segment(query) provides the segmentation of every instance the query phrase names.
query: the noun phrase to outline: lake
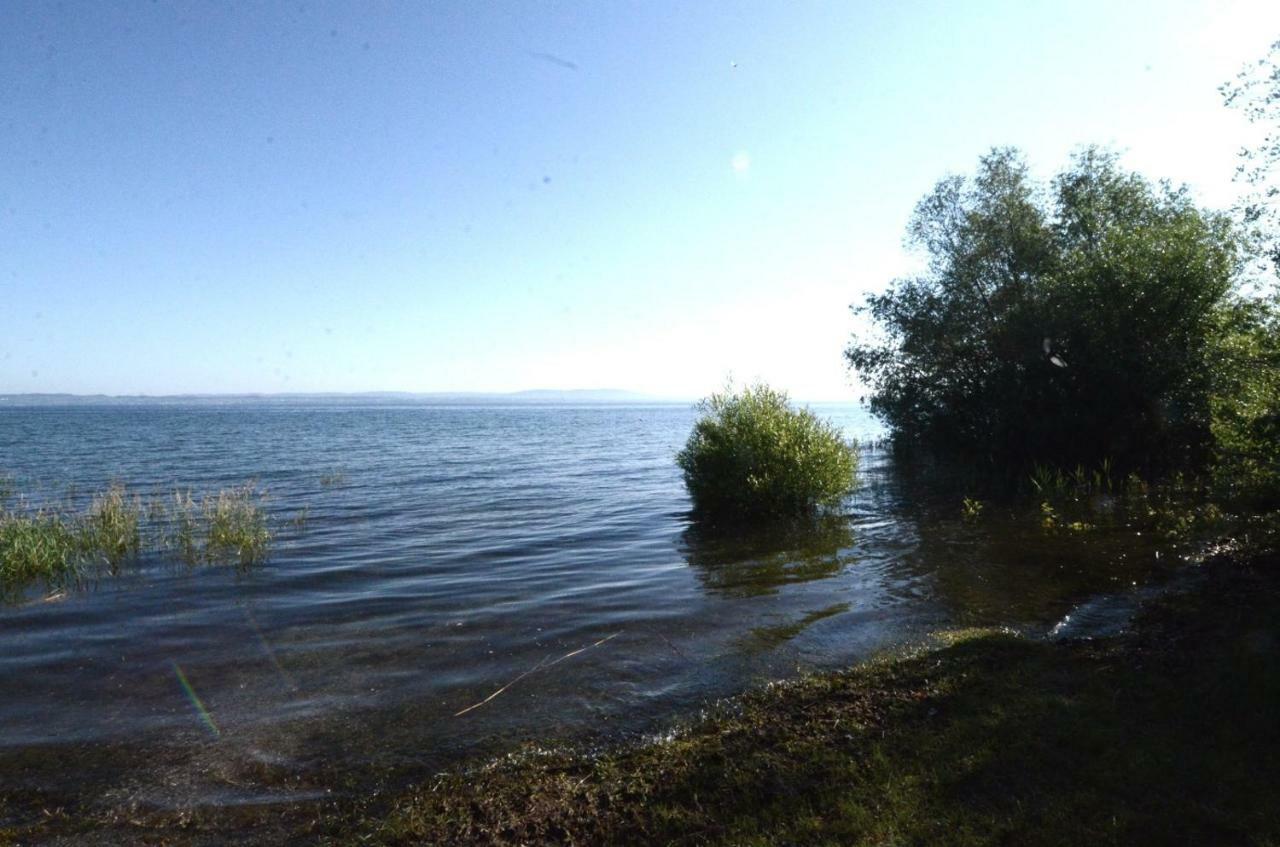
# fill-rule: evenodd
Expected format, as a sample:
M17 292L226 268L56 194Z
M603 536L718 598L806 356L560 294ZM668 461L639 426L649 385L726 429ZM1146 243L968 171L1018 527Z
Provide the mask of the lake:
M1046 634L1077 609L1098 608L1098 597L1130 595L1162 582L1177 561L1153 539L1120 532L1048 537L995 508L979 522L964 523L958 496L912 483L882 450L863 449L859 488L838 515L814 528L716 530L694 522L674 456L687 437L696 415L689 405L420 405L264 403L36 407L0 409L0 467L33 499L83 498L116 479L143 493L218 489L252 480L268 492L275 537L270 560L256 568L190 567L157 555L51 602L37 593L0 608L0 771L11 789L119 806L254 803L322 796L369 774L381 779L429 774L465 756L503 753L523 742L592 742L655 733L721 697L808 670L839 667L957 626L1006 626ZM868 441L880 432L864 409L815 406L853 437Z

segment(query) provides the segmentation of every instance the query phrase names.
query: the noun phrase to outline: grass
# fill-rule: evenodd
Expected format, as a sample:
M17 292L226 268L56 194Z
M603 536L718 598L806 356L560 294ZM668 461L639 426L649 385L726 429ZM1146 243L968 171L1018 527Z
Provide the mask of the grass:
M323 472L319 478L319 482L322 488L344 487L347 483L347 475L342 469Z
M202 511L206 529L205 556L208 561L233 561L243 567L260 563L266 557L271 539L266 513L260 497L250 485L238 488L225 489L203 499Z
M32 509L21 499L12 510L0 502L0 599L16 600L35 584L42 583L48 591L62 590L82 581L84 577L104 570L113 574L144 555L174 552L185 563L233 563L244 568L259 564L267 558L272 538L263 495L248 485L204 495L198 503L190 492L176 492L171 499L153 499L145 503L140 495L129 493L123 485L115 484L93 496L82 511L67 506Z
M81 545L75 527L70 525L58 514L41 511L33 514L16 514L0 511L0 598L10 599L32 582L43 581L50 590L62 588L76 581L79 570Z
M94 495L87 511L79 523L80 544L88 555L101 557L102 561L114 572L125 560L138 554L141 548L140 527L143 515L142 499L137 495L129 496L122 485L117 483L112 485L106 492Z

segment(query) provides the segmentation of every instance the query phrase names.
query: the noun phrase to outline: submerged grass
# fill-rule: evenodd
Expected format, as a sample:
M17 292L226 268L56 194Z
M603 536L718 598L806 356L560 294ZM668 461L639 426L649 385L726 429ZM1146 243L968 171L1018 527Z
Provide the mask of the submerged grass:
M114 484L105 492L94 495L87 511L79 525L79 539L86 555L99 557L114 573L126 559L138 554L141 548L140 528L144 512L141 498L137 495L129 496L122 484Z
M33 584L42 583L50 592L66 588L97 572L119 573L124 565L148 553L174 552L184 563L233 563L244 568L266 560L272 539L264 496L250 484L205 495L197 502L190 491L176 491L171 499L156 498L145 502L140 495L128 492L122 484L115 484L92 497L85 508L77 511L70 506L33 508L21 499L13 509L0 502L0 599L17 599Z
M210 561L233 561L243 567L260 563L266 557L271 537L261 496L249 485L240 488L226 489L204 498L202 512L206 528L205 547L205 558Z
M75 528L58 514L41 511L32 514L17 514L0 511L0 598L11 598L32 582L43 581L50 590L64 588L76 580L79 570L82 545Z

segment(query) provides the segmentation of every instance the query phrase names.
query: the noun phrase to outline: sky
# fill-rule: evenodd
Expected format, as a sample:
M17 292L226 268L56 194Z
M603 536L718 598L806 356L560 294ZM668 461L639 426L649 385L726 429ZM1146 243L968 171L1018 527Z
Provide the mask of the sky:
M1241 116L1223 107L1217 88L1280 37L1280 2L1039 2L625 3L17 2L0 3L0 393L53 392L127 394L360 391L505 391L540 388L621 388L667 397L698 397L734 381L766 380L802 400L855 400L862 390L840 355L853 333L866 330L848 307L919 264L902 240L914 204L946 173L969 172L992 145L1020 146L1037 172L1049 176L1082 144L1108 144L1145 175L1189 183L1206 206L1230 205L1236 152L1250 133Z

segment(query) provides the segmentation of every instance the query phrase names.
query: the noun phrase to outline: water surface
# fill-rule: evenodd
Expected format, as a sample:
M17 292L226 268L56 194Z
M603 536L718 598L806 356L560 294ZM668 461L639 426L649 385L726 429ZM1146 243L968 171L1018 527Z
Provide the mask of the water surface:
M0 609L0 761L8 784L71 792L98 779L102 803L232 803L331 790L344 772L431 772L466 754L501 752L524 740L582 739L656 730L712 699L803 670L841 666L947 626L1006 625L1046 632L1095 595L1143 588L1160 580L1170 560L1153 540L1120 533L1048 538L995 512L973 526L961 522L958 500L903 481L884 452L864 451L860 488L836 517L815 527L726 532L694 523L674 459L696 416L686 405L501 406L240 404L0 409L0 467L35 497L83 496L118 479L141 491L214 489L253 480L268 491L277 537L269 563L256 569L190 568L158 556L53 603L37 596ZM817 407L856 438L873 437L877 427L858 406ZM305 506L305 526L289 523Z

